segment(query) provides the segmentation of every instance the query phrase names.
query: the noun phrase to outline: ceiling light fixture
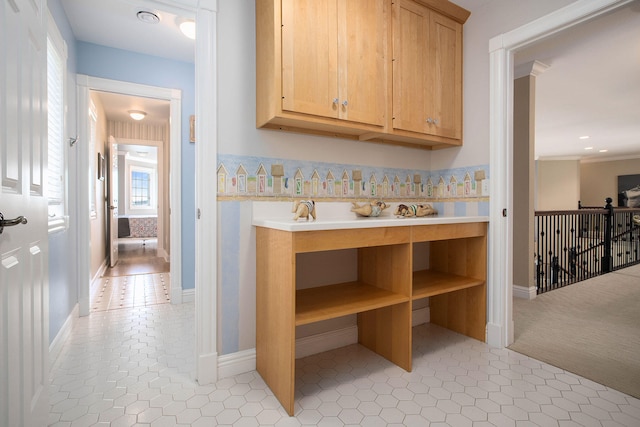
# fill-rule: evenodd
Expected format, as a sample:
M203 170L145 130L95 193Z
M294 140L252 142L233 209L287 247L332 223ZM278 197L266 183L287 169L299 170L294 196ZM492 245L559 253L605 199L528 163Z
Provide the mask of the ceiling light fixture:
M591 137L587 135L583 136L580 136L579 139L584 140L588 139Z
M606 149L602 149L598 151L601 153L604 153L609 151Z
M187 20L179 24L179 27L182 33L187 37L191 39L195 40L196 36L196 30L195 21L191 20Z
M587 150L591 150L594 148L592 147L586 147L583 149Z
M154 13L149 11L142 10L137 12L137 17L140 21L151 24L156 24L160 22L160 19L158 15Z
M129 110L128 113L133 120L139 121L145 118L145 117L147 113L143 111L137 110Z

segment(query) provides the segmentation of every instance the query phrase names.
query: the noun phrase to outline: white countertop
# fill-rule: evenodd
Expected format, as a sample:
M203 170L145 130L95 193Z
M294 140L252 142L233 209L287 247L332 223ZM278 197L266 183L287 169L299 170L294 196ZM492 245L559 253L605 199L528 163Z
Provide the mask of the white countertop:
M395 205L385 210L380 216L375 218L367 217L361 217L350 211L352 205L348 202L316 202L317 220L307 220L302 218L296 221L293 219L292 202L269 202L257 201L252 203L252 225L262 227L294 232L301 231L351 229L383 227L392 227L424 225L489 222L488 216L456 216L440 214L435 216L403 218L393 215Z
M301 219L296 221L291 218L254 218L251 225L293 232L302 231L325 230L348 229L384 227L448 224L486 222L490 221L487 216L468 216L462 217L440 216L435 216L416 218L397 218L394 216L387 216L374 218L356 217L354 213L352 218L337 219L339 218L311 220Z

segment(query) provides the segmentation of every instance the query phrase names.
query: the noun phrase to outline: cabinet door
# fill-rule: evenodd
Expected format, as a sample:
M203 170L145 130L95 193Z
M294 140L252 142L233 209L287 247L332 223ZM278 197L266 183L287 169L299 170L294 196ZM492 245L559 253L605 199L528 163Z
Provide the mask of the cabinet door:
M452 20L432 12L430 20L430 50L429 54L431 67L428 76L429 80L427 84L427 98L432 102L428 114L436 121L429 123L430 133L439 136L461 139L462 113L462 25Z
M338 97L337 54L337 9L336 0L282 0L282 110L303 113L326 117L338 117L338 106L334 99Z
M429 76L428 60L429 50L429 10L425 7L408 0L399 0L394 3L393 8L393 102L393 128L421 133L428 133L427 114L427 86L431 80Z
M340 118L356 122L383 126L385 119L387 74L386 70L388 31L387 21L389 2L385 1L357 0L338 0L338 62L339 102Z

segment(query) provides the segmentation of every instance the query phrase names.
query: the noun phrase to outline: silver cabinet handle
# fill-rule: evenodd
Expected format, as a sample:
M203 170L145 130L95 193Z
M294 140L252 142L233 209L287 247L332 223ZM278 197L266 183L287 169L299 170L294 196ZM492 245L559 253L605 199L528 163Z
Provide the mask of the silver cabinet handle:
M348 104L347 100L344 100L342 104L345 108Z
M17 218L5 220L3 215L4 214L0 213L0 233L1 235L5 226L14 226L22 224L27 224L27 219L23 216L18 216Z
M339 100L338 98L334 98L333 100L333 104L338 104Z

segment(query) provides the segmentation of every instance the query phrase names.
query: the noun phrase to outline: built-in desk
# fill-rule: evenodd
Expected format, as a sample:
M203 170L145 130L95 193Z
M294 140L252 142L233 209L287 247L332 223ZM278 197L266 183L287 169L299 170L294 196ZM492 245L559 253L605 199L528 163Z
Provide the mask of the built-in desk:
M358 218L351 220L301 221L254 218L253 224L256 228L256 285L257 306L256 343L257 370L290 415L294 413L295 356L295 330L296 326L358 313L358 342L408 371L412 370L412 301L429 297L431 322L480 340L485 341L486 313L486 253L487 217L444 217L401 219L388 217L383 218ZM305 289L296 289L296 254L357 248L357 281ZM420 271L413 271L413 246L422 242L429 243L429 269Z

